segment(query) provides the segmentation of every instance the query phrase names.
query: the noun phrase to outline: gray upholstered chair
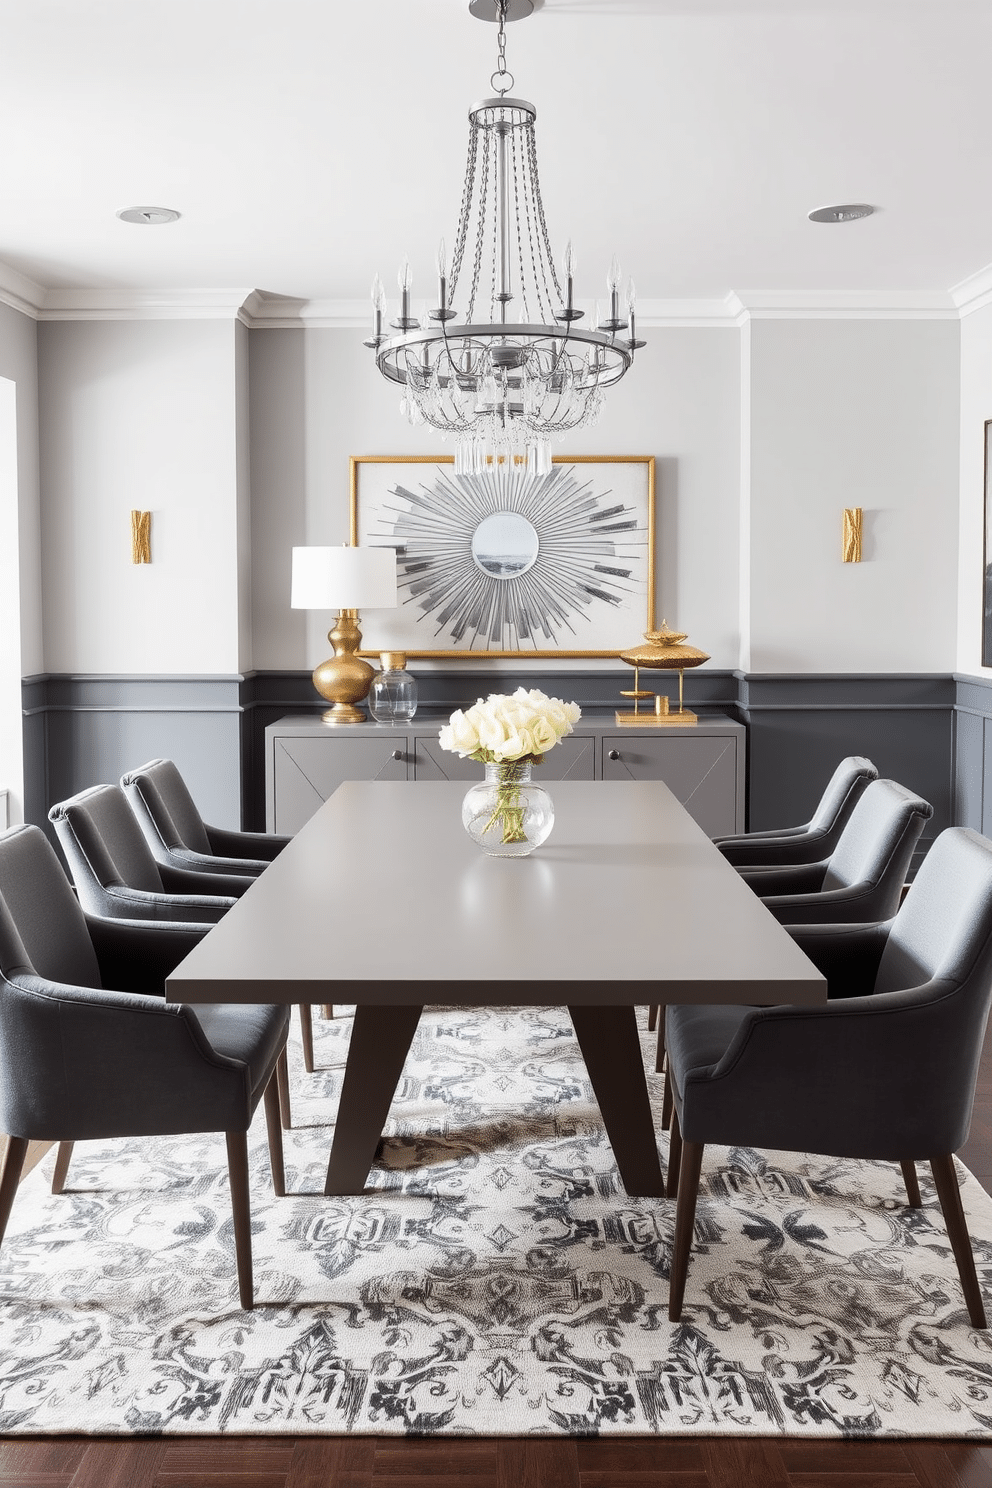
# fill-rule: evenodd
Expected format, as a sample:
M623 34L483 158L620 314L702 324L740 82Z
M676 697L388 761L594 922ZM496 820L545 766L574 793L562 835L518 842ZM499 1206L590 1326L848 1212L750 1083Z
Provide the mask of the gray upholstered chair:
M246 1134L259 1101L264 1100L275 1193L285 1193L278 1100L272 1077L286 1049L288 1007L219 1005L196 1008L166 1004L162 997L130 989L122 975L131 967L141 988L183 952L188 927L167 923L135 925L125 920L87 920L50 845L38 828L26 825L0 833L0 1128L9 1135L0 1168L0 1242L4 1234L30 1140L73 1142L85 1139L222 1131L226 1133L240 1301L246 1309L253 1305L250 1211ZM109 972L115 979L114 991L103 986Z
M920 1205L914 1162L929 1160L973 1326L987 1325L951 1154L966 1141L992 989L992 842L969 829L951 828L938 836L897 914L889 923L795 926L791 933L828 979L829 1001L818 1008L669 1006L666 1019L669 1077L675 1104L668 1190L679 1195L670 1294L670 1319L681 1315L702 1156L707 1143L900 1161L912 1205Z
M257 877L291 839L285 836L227 830L208 825L203 820L178 768L169 759L154 759L124 774L120 782L154 858L160 865L203 872Z
M168 920L202 925L205 934L251 885L254 879L235 875L210 875L156 863L120 786L108 785L93 786L52 807L49 813L65 856L83 911L99 919ZM300 1011L305 1065L309 1073L313 1070L312 1018L309 1004L301 1004ZM284 1126L291 1126L287 1086L280 1086Z
M154 759L125 773L119 781L153 857L160 867L207 874L236 875L252 879L260 875L292 838L285 835L223 830L205 823L175 763L167 759ZM308 1009L305 1015L301 1010L304 1026L304 1062L308 1073L313 1071L312 1025ZM325 1017L333 1017L333 1006L324 1004Z
M769 866L807 863L825 860L834 850L844 827L866 786L878 777L878 771L872 761L860 756L850 756L839 763L825 789L815 812L806 824L789 828L718 837L713 840L728 860L736 866Z
M853 809L831 854L820 862L739 869L739 873L783 924L885 920L896 913L918 839L934 810L929 803L892 780L875 780L867 785Z

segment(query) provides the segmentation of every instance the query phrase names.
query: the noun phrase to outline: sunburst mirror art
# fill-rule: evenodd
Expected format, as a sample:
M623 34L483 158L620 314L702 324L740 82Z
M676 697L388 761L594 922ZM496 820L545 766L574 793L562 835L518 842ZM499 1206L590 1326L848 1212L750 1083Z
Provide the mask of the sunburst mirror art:
M615 656L633 634L654 625L654 457L578 457L557 459L543 476L512 465L498 464L482 474L455 474L453 462L431 457L370 457L352 459L352 543L396 549L399 608L363 615L363 639L366 650L398 649L412 656Z

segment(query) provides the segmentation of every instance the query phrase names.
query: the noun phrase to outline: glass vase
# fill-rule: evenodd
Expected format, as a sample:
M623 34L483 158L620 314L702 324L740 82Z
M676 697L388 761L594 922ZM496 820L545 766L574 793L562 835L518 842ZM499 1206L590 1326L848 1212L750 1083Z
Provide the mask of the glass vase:
M377 722L395 725L405 723L412 719L417 709L418 691L416 679L406 670L406 654L397 652L381 652L382 670L373 677L368 697L368 707L371 715Z
M554 807L549 793L531 778L532 762L528 760L485 764L486 778L469 789L464 798L462 809L463 825L471 837L490 855L510 857L526 856L546 840L554 824Z

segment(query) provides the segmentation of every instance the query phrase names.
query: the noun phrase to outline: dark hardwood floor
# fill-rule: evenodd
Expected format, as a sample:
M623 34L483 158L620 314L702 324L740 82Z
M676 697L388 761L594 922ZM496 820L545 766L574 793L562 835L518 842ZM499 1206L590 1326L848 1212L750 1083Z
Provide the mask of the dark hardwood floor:
M0 1488L179 1488L992 1488L992 1446L953 1441L905 1440L872 1443L821 1441L806 1443L765 1438L629 1438L616 1440L324 1438L221 1438L115 1439L63 1437L0 1440ZM992 1037L986 1038L971 1134L960 1156L992 1193Z

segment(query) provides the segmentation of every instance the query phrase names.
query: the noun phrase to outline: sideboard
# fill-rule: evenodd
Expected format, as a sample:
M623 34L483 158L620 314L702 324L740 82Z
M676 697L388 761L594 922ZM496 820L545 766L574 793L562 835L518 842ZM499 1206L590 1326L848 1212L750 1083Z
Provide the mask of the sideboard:
M574 732L548 753L539 771L542 782L566 778L593 780L663 780L709 835L730 834L744 830L745 727L721 714L701 714L697 725L637 728L617 726L613 713L584 713ZM395 727L373 723L328 726L312 715L287 715L265 729L266 817L268 831L294 834L344 780L480 780L483 766L440 749L437 734L449 715L418 714L412 722Z

